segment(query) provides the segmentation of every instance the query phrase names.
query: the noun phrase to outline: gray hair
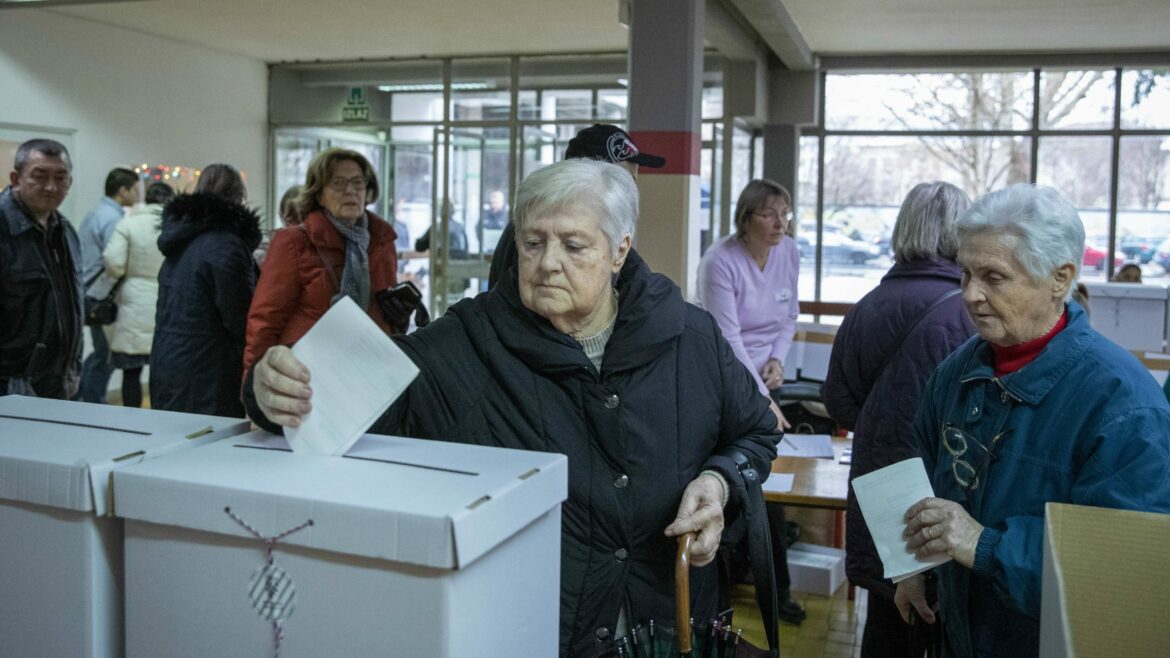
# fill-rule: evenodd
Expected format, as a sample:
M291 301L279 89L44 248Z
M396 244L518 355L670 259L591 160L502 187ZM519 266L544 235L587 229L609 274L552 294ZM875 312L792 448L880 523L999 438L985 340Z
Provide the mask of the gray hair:
M971 204L970 197L959 188L949 183L934 181L919 184L912 188L903 201L896 220L891 242L896 261L902 263L923 259L928 260L955 259L958 243L955 221Z
M529 220L550 213L569 211L583 212L597 219L614 255L625 235L634 236L639 210L639 196L635 182L628 172L615 164L585 159L568 159L546 166L532 173L520 185L514 200L514 221L518 245Z
M973 235L988 233L1004 233L1017 236L1019 240L1015 256L1034 280L1043 280L1065 263L1070 263L1076 268L1072 280L1076 280L1083 257L1085 233L1083 224L1075 207L1053 188L1020 183L985 195L974 202L958 221L957 227L960 244ZM1073 288L1070 284L1066 299L1071 295Z
M18 174L22 172L33 152L39 152L48 157L61 159L70 171L72 170L71 158L66 147L58 141L42 138L25 141L17 149L14 160L14 170Z

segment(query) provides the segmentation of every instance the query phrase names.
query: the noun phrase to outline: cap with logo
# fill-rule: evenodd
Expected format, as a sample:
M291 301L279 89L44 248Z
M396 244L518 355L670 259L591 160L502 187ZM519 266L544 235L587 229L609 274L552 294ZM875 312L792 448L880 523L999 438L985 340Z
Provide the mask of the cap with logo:
M612 163L629 162L645 167L660 168L667 162L662 157L640 152L627 133L614 125L595 124L582 130L569 142L565 152L565 159L584 158L607 161Z

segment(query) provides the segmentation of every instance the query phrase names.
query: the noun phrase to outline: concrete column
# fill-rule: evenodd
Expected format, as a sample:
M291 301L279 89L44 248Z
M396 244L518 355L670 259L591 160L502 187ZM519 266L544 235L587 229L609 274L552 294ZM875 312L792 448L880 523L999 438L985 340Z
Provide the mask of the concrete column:
M798 189L798 178L800 158L800 127L792 124L766 124L763 130L763 146L764 150L763 169L764 177L779 183L789 190L793 197L794 209L801 201L797 199Z
M705 20L705 0L633 0L629 27L630 43L629 132L639 149L664 157L668 163L661 169L641 168L639 180L641 208L636 247L652 269L669 277L678 284L688 298L693 288L699 257L700 234L704 221L700 208L701 103Z

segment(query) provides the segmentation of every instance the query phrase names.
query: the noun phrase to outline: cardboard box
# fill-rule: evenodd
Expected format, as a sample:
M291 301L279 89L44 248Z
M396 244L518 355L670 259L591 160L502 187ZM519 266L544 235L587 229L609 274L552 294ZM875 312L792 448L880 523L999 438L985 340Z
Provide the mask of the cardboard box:
M119 656L122 652L122 522L107 515L111 507L110 473L138 462L246 432L249 424L242 420L14 396L0 397L0 656Z
M787 555L792 590L828 596L832 596L845 581L845 551L841 549L797 542L789 547Z
M1168 289L1160 285L1117 283L1085 283L1089 291L1090 321L1095 330L1128 350L1164 352L1167 337L1168 305Z
M227 509L267 537L313 522L277 542L272 563L283 571L295 590L295 607L282 622L282 657L399 655L437 657L552 656L558 654L560 593L560 505L567 495L567 460L563 455L391 437L364 436L344 458L290 453L283 438L259 432L119 471L115 478L117 513L125 519L127 656L268 655L274 651L274 627L251 598L253 578L266 563L266 546L229 515Z
M1045 657L1170 656L1170 616L1170 572L1167 549L1170 544L1170 515L1147 513L1049 503L1046 507L1042 593L1040 655Z

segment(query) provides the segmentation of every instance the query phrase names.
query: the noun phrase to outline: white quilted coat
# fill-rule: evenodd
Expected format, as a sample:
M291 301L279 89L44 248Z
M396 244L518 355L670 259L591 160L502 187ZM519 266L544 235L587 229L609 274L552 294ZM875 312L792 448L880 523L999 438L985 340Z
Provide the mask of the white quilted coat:
M118 310L115 322L106 328L111 351L132 355L149 354L152 347L158 291L158 273L164 260L157 243L161 229L161 204L135 206L117 225L103 254L105 270L110 277L123 279L117 297Z

